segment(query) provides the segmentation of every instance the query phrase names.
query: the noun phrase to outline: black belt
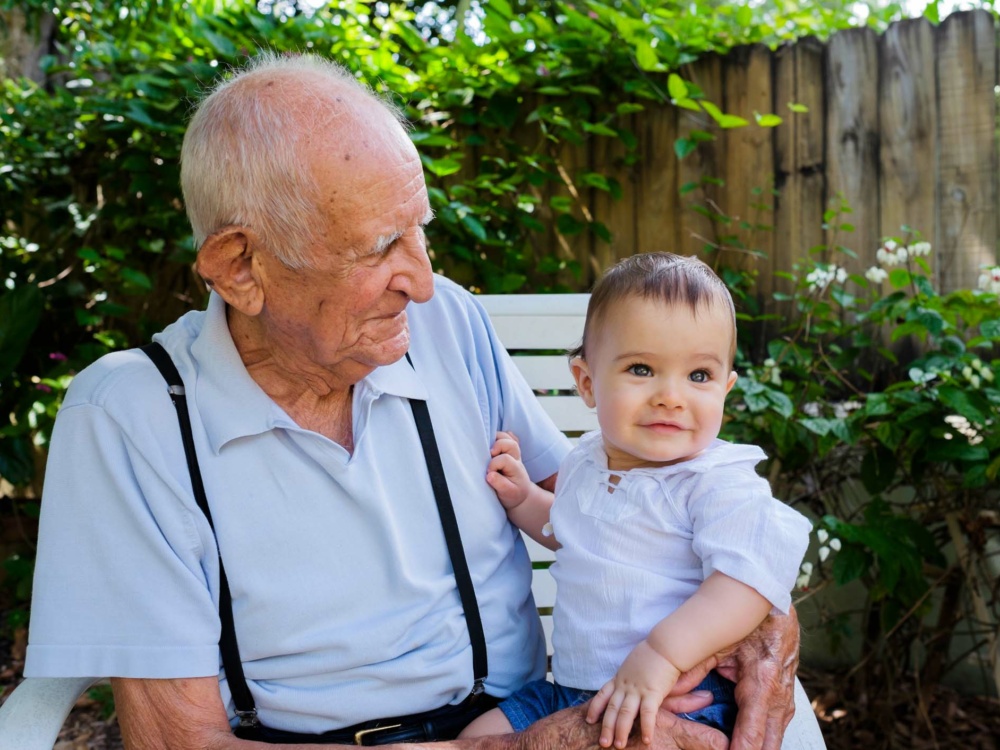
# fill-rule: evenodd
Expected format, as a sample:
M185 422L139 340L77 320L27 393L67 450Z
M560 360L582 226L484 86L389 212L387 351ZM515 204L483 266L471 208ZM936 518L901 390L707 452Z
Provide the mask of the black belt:
M259 723L255 704L245 678L236 638L230 590L219 549L220 602L219 608L221 628L220 649L222 663L230 688L239 725L234 732L237 736L272 743L283 743L281 736L295 737L293 741L302 744L334 743L341 744L375 744L438 739L427 735L428 731L454 731L455 735L478 715L494 705L486 705L491 699L483 693L488 670L486 643L479 609L426 401L409 399L416 425L470 637L473 665L473 683L470 694L462 703L422 714L396 719L383 719L322 735L299 735L265 727ZM140 348L153 362L168 384L168 390L176 411L194 496L214 533L214 526L197 459L182 379L166 351L160 344L154 342ZM255 735L241 735L240 731L260 733ZM413 363L408 352L406 358L412 368Z
M259 723L254 726L239 726L233 731L237 738L272 744L314 744L379 745L414 742L430 742L452 740L474 719L497 705L498 700L485 694L467 696L461 703L414 715L363 722L353 726L320 734L301 734L270 728Z

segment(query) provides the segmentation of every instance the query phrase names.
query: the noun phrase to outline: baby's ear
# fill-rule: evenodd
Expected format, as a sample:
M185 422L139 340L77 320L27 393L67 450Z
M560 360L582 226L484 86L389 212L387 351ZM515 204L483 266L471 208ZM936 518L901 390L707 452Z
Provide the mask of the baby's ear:
M731 390L736 382L738 378L738 373L734 369L730 374L726 386L726 393L728 394Z
M570 368L579 394L589 408L595 408L595 402L593 392L593 382L589 367L585 359L581 357L574 357L570 362Z

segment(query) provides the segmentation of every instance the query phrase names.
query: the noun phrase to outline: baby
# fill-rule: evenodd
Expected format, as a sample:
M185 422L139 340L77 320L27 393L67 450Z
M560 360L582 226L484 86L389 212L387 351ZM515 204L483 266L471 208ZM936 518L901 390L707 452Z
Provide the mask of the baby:
M638 714L643 743L652 743L657 712L681 674L754 631L772 610L785 613L812 526L803 516L772 497L768 483L753 468L766 456L758 447L732 444L718 439L726 396L738 378L733 366L736 344L735 310L728 288L703 261L666 253L631 256L612 267L597 284L589 301L582 345L572 353L570 365L580 396L597 414L600 430L584 435L560 467L555 497L529 481L515 436L499 432L486 477L513 523L538 542L558 552L551 572L557 584L553 639L552 682L532 682L466 728L463 738L521 730L547 714L591 700L586 719L595 723L603 713L600 745L623 748ZM714 704L683 716L731 733L736 711L732 682L712 672L698 688L713 692Z

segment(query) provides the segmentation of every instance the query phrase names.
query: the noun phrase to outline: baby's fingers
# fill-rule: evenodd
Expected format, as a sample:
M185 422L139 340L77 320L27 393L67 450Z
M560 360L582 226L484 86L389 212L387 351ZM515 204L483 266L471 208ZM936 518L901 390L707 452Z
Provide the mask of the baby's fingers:
M618 712L617 719L615 725L615 747L620 749L626 746L631 731L639 708L640 699L637 693L627 693ZM605 722L607 722L607 713L605 717Z
M609 681L594 695L589 704L586 719L587 722L593 724L599 719L607 706L614 689L614 685L613 681Z
M653 738L655 733L656 721L659 710L659 702L652 700L647 697L642 700L639 713L641 737L643 743L648 745L652 744Z

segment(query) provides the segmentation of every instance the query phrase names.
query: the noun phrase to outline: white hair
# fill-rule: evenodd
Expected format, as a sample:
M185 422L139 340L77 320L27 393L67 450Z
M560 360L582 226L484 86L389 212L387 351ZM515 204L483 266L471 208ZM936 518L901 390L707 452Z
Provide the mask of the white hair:
M197 107L184 138L181 154L181 185L197 248L208 236L229 225L251 228L265 249L290 268L311 268L310 248L317 216L318 190L311 164L318 150L308 139L323 127L331 140L353 138L360 118L353 116L334 123L339 114L357 114L364 104L374 102L385 109L405 130L407 123L399 108L377 95L343 66L315 55L283 56L264 50L215 86Z

